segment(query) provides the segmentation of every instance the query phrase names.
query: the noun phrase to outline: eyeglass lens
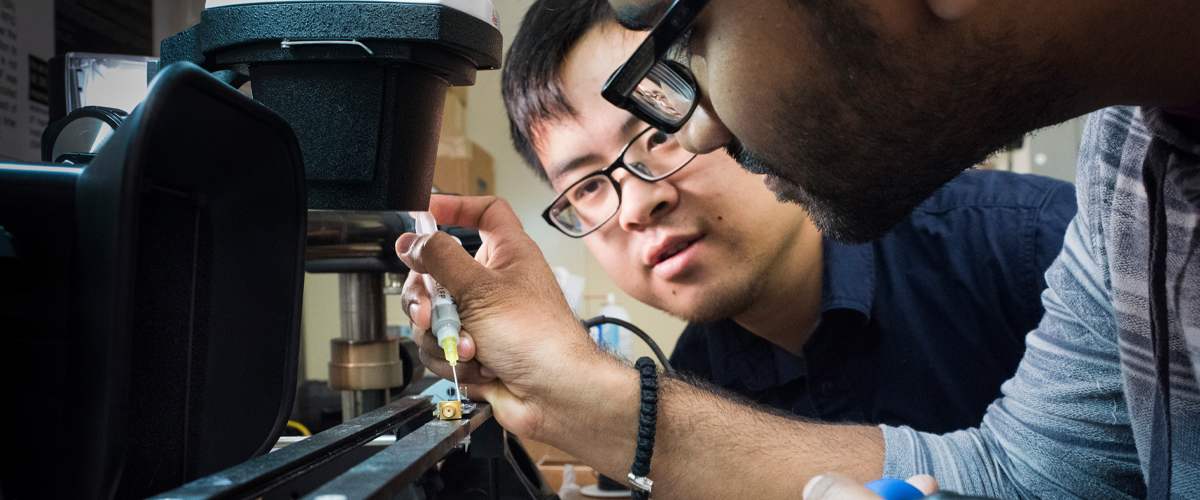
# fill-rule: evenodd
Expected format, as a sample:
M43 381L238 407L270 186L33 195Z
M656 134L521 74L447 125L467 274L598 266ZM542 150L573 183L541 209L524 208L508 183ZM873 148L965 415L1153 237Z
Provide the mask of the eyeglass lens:
M660 61L655 64L635 89L630 96L642 110L664 122L673 125L679 125L686 119L695 98L694 88L688 81L672 68Z
M568 234L579 235L589 232L608 221L618 211L620 204L619 187L606 175L592 175L573 185L551 206L550 214L559 226ZM673 136L656 130L649 130L633 141L623 155L622 160L627 168L643 180L653 182L672 174L686 164L695 156L685 150L676 143Z

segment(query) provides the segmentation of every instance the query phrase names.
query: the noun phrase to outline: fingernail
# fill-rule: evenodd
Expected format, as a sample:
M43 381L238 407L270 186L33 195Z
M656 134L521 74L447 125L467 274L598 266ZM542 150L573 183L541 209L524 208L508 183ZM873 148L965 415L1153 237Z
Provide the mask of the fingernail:
M825 476L819 475L814 477L808 482L803 490L802 495L803 499L808 499L810 493L815 486L817 484L821 481L825 480Z
M408 311L408 315L411 320L415 320L417 316L418 305L414 303L409 306Z
M399 237L396 243L396 251L398 255L402 255L408 253L417 237L417 235L410 233L405 233Z

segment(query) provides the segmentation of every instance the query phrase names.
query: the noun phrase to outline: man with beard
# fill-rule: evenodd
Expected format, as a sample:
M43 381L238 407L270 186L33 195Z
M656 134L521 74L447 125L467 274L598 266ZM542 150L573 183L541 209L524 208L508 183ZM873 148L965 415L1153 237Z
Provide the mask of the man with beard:
M771 174L767 185L781 197L803 204L823 234L851 242L876 238L945 182L1021 134L1094 109L1083 140L1077 183L1079 210L1066 235L1063 251L1047 272L1046 315L1028 338L1023 362L978 427L938 436L895 427L828 426L787 421L728 404L669 378L641 394L652 374L633 371L593 352L559 297L549 270L508 209L495 199L436 199L431 208L449 224L480 225L489 238L477 263L443 235L399 238L397 253L418 272L429 272L460 298L475 358L461 369L494 406L499 422L520 435L531 435L576 454L611 475L638 464L637 478L652 477L655 498L793 497L805 485L809 499L871 498L857 482L924 472L934 475L948 490L1009 498L1200 498L1200 260L1193 259L1200 230L1200 11L1191 2L907 0L679 0L611 0L626 26L655 26L647 41L601 91L605 98L677 137L686 150L701 153L729 147L749 170ZM634 92L649 74L672 93L649 100ZM449 374L434 344L421 335L427 367ZM657 418L639 419L639 402L656 394ZM638 450L638 432L654 428L653 454ZM651 105L665 98L681 118Z
M672 135L651 129L627 112L610 105L595 91L641 42L644 34L622 30L606 0L540 0L531 6L507 53L502 84L514 145L537 174L559 193L546 211L548 223L568 236L581 238L615 283L634 298L690 322L670 359L673 367L777 410L826 421L907 425L926 432L946 432L975 426L1023 356L1025 334L1036 326L1043 313L1040 300L1045 270L1061 249L1063 231L1076 210L1072 185L1042 177L991 171L970 171L946 186L879 241L849 246L822 238L801 206L778 203L759 177L741 170L723 150L695 156L680 148ZM653 183L636 175L645 171L656 173ZM602 203L619 195L619 204Z

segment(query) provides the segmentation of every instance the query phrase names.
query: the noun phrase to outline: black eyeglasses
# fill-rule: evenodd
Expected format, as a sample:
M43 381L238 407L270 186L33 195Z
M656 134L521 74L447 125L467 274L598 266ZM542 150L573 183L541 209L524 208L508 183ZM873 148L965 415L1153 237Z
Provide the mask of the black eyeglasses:
M542 215L547 222L568 236L577 238L582 237L596 230L618 213L621 202L621 184L612 177L614 170L624 169L643 181L656 182L672 175L691 162L697 156L679 147L671 135L650 127L641 132L623 149L618 157L611 165L587 175L572 184L554 199Z
M699 91L694 77L688 69L679 63L664 59L678 40L690 27L709 0L675 0L649 35L626 62L611 75L601 92L602 96L611 103L630 112L653 127L668 133L675 133L691 116L697 104Z

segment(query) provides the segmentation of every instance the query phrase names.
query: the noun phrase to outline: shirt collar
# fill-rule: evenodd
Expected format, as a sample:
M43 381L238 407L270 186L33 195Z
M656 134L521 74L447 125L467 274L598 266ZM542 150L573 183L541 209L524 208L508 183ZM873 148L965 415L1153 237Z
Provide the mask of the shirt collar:
M792 354L745 329L729 318L713 322L708 341L712 381L717 385L728 386L738 380L751 391L759 391L787 383L806 375L807 367L803 358ZM825 239L823 243L822 315L834 309L852 309L869 318L873 301L875 280L874 249L871 244L847 245Z
M836 242L826 238L823 243L822 314L834 309L850 309L860 312L869 319L875 290L875 276L874 249L872 244L849 245Z
M707 329L712 382L720 386L728 387L736 382L740 382L746 389L756 392L787 383L806 375L806 370L803 358L794 355L747 330L733 320L727 318L713 323Z

